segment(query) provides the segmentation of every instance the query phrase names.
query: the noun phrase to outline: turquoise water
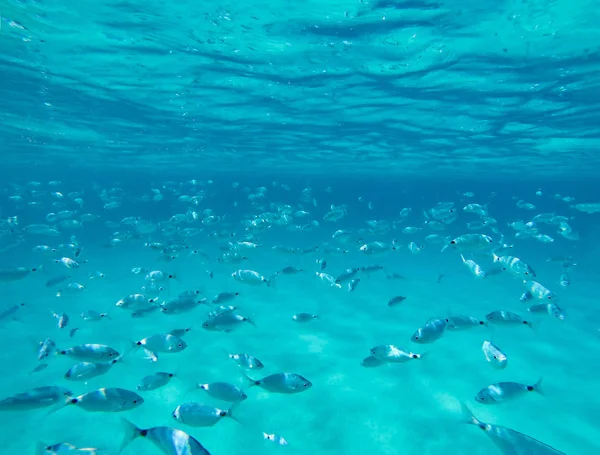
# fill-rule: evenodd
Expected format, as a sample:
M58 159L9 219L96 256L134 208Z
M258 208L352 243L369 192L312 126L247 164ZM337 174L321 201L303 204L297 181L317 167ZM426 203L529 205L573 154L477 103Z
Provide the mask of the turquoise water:
M600 219L599 146L598 10L595 3L539 2L350 2L254 3L56 2L0 1L0 290L0 357L4 373L0 378L0 454L80 453L75 448L98 448L97 455L159 454L148 433L121 447L131 429L123 418L145 430L163 426L185 431L213 455L252 454L591 454L599 453L597 380L600 339L597 300ZM110 346L123 356L103 374L80 381L64 375L80 361L59 352L87 342ZM179 405L194 401L232 412L211 426L199 427L172 416ZM475 398L483 388L506 381L532 386L542 379L542 394L528 391L503 403L485 404ZM182 352L158 353L156 363L135 342L154 335L187 328ZM211 301L221 292L240 293L226 304L245 320L229 331L208 330L204 324L219 305ZM119 388L141 395L136 406L121 396L110 409L84 410L85 396L101 388ZM248 382L283 372L301 375L301 392L282 394ZM241 388L248 398L235 405L193 386L220 381ZM30 400L29 410L9 398L45 386L67 388L54 402ZM420 356L400 364L365 358L383 344ZM157 308L187 291L205 301L173 316ZM168 384L150 391L137 390L143 377L158 372L174 373ZM509 360L502 370L485 359L483 341L497 345ZM414 341L415 332L435 318L442 328L430 343ZM253 354L265 367L246 371L226 354ZM138 292L147 314L117 306L118 301ZM494 322L500 309L521 316L528 324L501 325ZM475 326L459 332L452 321L462 314L475 318ZM549 293L527 299L525 281L538 283ZM38 359L39 342L50 339L57 345L46 358ZM232 277L237 270L256 271L256 285ZM84 320L80 314L91 310L109 315L97 321ZM467 408L488 427L467 426ZM461 255L481 268L484 278L465 265ZM305 323L293 319L300 312L316 316ZM264 438L264 433L286 439L285 445ZM348 268L359 268L346 282L342 276ZM158 270L168 277L153 285ZM76 396L81 403L63 406ZM59 328L61 314L70 318Z

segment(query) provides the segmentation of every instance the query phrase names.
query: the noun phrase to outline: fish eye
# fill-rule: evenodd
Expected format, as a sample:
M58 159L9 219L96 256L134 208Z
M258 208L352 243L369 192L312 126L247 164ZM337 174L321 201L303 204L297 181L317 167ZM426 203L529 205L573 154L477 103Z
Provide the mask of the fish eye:
M493 358L497 360L498 359L496 355L494 355Z
M181 343L180 343L176 346L181 347L184 345Z
M456 244L456 242L457 241L453 240L449 243L454 244Z
M133 400L133 404L137 404L138 400Z
M414 337L416 341L417 340L420 338L417 336Z

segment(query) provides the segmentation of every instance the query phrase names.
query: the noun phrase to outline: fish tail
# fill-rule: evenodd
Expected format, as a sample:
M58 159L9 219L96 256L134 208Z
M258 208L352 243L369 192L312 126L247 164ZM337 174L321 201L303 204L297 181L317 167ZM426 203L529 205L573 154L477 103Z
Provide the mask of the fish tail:
M538 393L543 396L545 396L544 390L542 388L542 384L543 378L541 378L532 386L534 391Z
M460 402L462 417L464 423L469 424L478 425L478 427L481 423L473 414L469 408L467 407L465 403L461 402Z
M258 381L255 380L249 377L246 373L242 371L242 374L247 381L248 381L248 387L258 386Z
M250 316L252 317L246 317L246 322L250 323L252 326L256 328L257 327L254 321L253 320L255 315Z
M50 409L47 414L48 415L54 414L56 412L72 404L74 397L68 396L67 395L64 402L57 405Z
M125 431L125 434L117 453L119 454L134 440L138 437L141 436L142 430L132 423L123 417L121 420Z
M47 444L43 443L45 442L38 441L36 444L34 452L34 455L44 455L46 454L46 450Z
M241 402L240 401L236 401L238 402L233 403L231 407L225 412L227 412L227 416L231 418L235 421L240 424L242 424L242 423L238 418L233 415L234 410L237 409L237 408Z

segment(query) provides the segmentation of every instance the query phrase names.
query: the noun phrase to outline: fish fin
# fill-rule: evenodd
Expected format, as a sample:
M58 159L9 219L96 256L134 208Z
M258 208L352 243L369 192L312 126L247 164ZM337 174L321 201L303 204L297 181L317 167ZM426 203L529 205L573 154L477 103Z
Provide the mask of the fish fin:
M144 358L149 360L154 363L158 361L158 355L154 352L147 350L149 349L144 349L144 351L146 355Z
M473 414L469 408L467 407L465 403L461 401L460 404L463 422L467 424L480 425L481 423Z
M542 384L543 378L540 378L533 386L533 390L543 396L545 396L544 390L542 388Z
M75 397L67 396L64 402L57 405L53 407L47 412L47 416L48 416L70 405Z
M441 250L440 252L443 253L449 246L449 244L446 244Z
M246 317L246 322L250 323L252 326L256 328L257 327L254 321L253 321L255 314L254 314L250 317Z
M248 387L258 386L258 381L255 380L249 377L246 373L242 371L241 373L248 382Z
M47 453L46 450L47 444L43 443L45 442L38 441L36 444L34 452L34 455L44 455Z
M242 423L238 418L233 415L234 410L238 408L241 402L242 401L238 401L234 403L233 403L230 408L225 412L227 412L227 416L231 418L235 421L240 424L242 424Z
M461 257L463 264L464 262L465 264L466 260L463 254L460 254L460 258Z
M125 448L138 437L141 436L141 431L143 431L131 422L124 418L122 418L121 421L125 430L125 434L117 452L117 454L122 453Z

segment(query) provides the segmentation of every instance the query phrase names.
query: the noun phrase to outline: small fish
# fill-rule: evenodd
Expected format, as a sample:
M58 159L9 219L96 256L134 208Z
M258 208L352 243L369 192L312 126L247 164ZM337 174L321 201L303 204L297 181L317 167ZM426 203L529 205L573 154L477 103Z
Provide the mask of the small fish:
M232 417L232 409L224 410L211 406L193 402L189 402L178 406L172 413L172 417L179 422L190 426L199 427L205 427L214 425L226 417Z
M503 455L566 455L565 453L557 450L531 437L508 428L487 423L482 422L476 418L466 406L461 403L464 418L466 423L475 425L485 432L486 434L498 448Z
M108 362L82 362L75 365L68 370L64 376L66 379L74 381L87 381L92 378L102 375L108 372L115 363L119 361L119 359L114 359Z
M375 356L371 355L362 360L361 363L362 366L368 368L372 368L380 366L385 364L387 362L377 359Z
M144 377L137 386L137 390L144 391L150 391L164 386L168 384L171 378L175 376L173 373L163 372L158 372Z
M227 312L219 313L211 317L203 322L202 327L203 328L210 331L221 331L227 333L232 331L243 323L248 323L255 327L257 327L252 320L233 311L229 311Z
M26 410L47 407L58 403L65 399L65 397L71 396L72 392L66 388L55 386L45 386L32 389L27 392L22 393L0 400L0 410L4 411L17 410Z
M570 285L570 278L568 274L562 274L559 279L559 285L566 288L567 287Z
M69 321L69 318L67 314L63 313L58 314L58 313L53 312L53 317L57 320L57 324L58 328L64 328L68 325Z
M318 316L310 313L297 313L292 316L293 320L297 322L304 323L312 320L318 318Z
M253 356L246 354L241 353L231 354L227 353L228 357L236 362L240 366L246 369L256 370L260 370L264 368L263 364L260 360Z
M195 387L206 391L208 395L216 399L229 402L238 402L247 399L247 395L239 388L231 384L223 382L212 382L214 383L199 384Z
M501 350L501 349L489 341L484 341L482 345L482 349L486 359L495 369L501 370L507 367L507 356Z
M146 429L139 428L127 420L123 419L126 431L126 435L121 445L120 452L135 439L139 437L145 438L151 441L160 451L166 455L211 455L195 438L180 430L163 426Z
M476 318L469 316L457 315L459 316L452 316L448 318L448 323L447 330L452 331L458 331L467 330L475 327L482 326L487 326L487 323Z
M178 336L167 333L163 333L159 334L156 334L143 339L136 342L135 345L143 347L146 350L153 353L175 353L180 352L187 348L186 342Z
M20 304L16 304L4 309L0 311L0 321L6 320L11 317L21 308L25 306L25 302Z
M348 283L347 288L348 292L354 292L354 291L360 282L362 280L358 278L355 279L353 279Z
M288 443L283 437L273 434L268 434L263 432L263 439L271 441L278 445L288 445Z
M321 258L321 259L316 260L316 262L319 266L320 270L322 270L326 269L327 265L327 263L325 259Z
M371 349L370 351L373 357L378 360L382 362L393 363L403 363L407 362L411 360L421 359L424 355L410 352L392 345L380 345Z
M312 387L312 383L307 379L295 373L276 373L258 380L254 380L243 374L249 382L249 386L257 386L272 393L293 394L305 391Z
M30 372L33 373L34 373L42 371L46 369L49 365L45 363L43 363L38 365Z
M464 264L475 277L480 278L485 278L488 276L487 275L480 266L480 265L471 259L465 259L465 258L461 253L461 258Z
M422 327L416 330L412 336L410 340L416 343L423 344L431 343L437 340L442 337L446 330L448 323L448 319L442 318L432 318Z
M390 299L387 304L389 307L393 307L398 305L402 303L402 302L406 300L406 297L402 296L395 296Z
M48 280L45 285L47 287L53 287L65 281L70 279L72 277L69 275L62 275L55 277Z
M84 361L94 362L95 361L108 361L108 360L120 357L119 352L109 346L97 344L83 344L64 350L57 351L60 355L64 355Z
M524 319L517 314L509 311L502 310L500 311L495 311L487 314L485 319L489 322L499 325L526 325L533 329L534 327L532 322Z
M222 304L224 303L232 300L239 296L239 292L221 292L214 297L211 302L213 304Z
M72 338L79 329L78 328L74 328L70 330L69 335Z
M483 389L476 395L475 400L480 403L485 404L496 404L511 400L522 396L530 392L536 392L543 395L543 392L541 387L542 379L533 385L529 385L513 382L502 382L495 384L493 384Z
M136 393L123 388L101 388L76 397L69 398L63 406L76 406L89 412L120 412L133 409L144 403L144 399Z
M86 321L98 321L105 318L110 320L110 318L107 313L102 313L92 310L88 310L81 313L81 318Z
M41 360L45 358L49 357L50 354L54 353L56 349L56 345L54 341L49 338L47 338L42 342L40 342L40 346L38 350L38 360Z

